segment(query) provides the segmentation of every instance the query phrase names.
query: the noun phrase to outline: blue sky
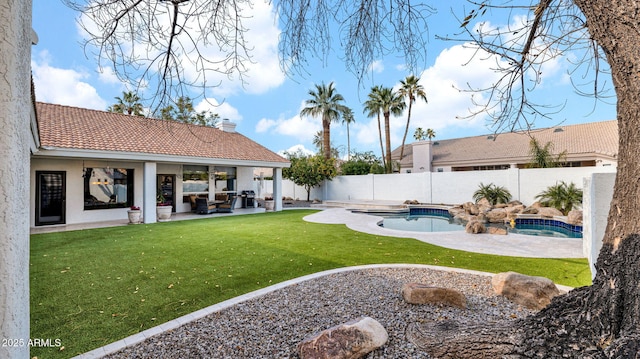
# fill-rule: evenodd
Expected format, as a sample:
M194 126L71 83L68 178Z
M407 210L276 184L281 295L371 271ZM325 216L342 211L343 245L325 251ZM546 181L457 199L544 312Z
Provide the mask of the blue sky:
M273 6L257 1L248 39L256 45L254 55L255 64L250 65L245 84L224 78L218 88L207 92L207 98L221 105L212 108L206 103L196 103L196 109L208 109L237 123L237 131L277 152L299 148L315 150L312 144L313 135L321 129L320 119L300 118L299 113L314 84L335 82L336 90L345 97L346 105L353 109L356 123L350 126L351 151L373 151L380 156L376 119L368 119L362 112L362 103L372 85L395 86L409 74L399 56L391 54L372 63L370 72L361 85L345 67L337 53L329 57L324 67L319 61L311 60L304 76L286 75L281 71L277 57L278 25L273 21ZM32 47L32 68L38 101L102 110L115 102L114 98L127 89L108 71L99 72L97 61L84 51L81 43L84 36L76 23L79 14L65 7L61 0L33 0L33 27L39 36L39 43ZM419 74L429 102L414 105L407 143L413 141L412 134L416 127L435 129L437 140L486 134L493 131L486 126L486 118L478 115L473 119L461 119L472 105L471 94L457 91L468 83L479 86L491 83L496 76L491 70L493 61L470 60L473 51L459 43L437 40L435 35L451 35L459 30L451 11L462 18L464 1L454 0L438 9L438 13L429 18L429 40L426 65ZM554 126L560 123L569 124L615 119L615 98L595 104L593 99L577 95L569 79L570 61L574 56L570 54L549 63L535 94L537 101L555 105L567 103L562 111L553 115L551 120L541 119L534 125L539 128ZM346 126L332 124L332 144L345 154L347 143ZM391 120L391 143L394 148L400 145L407 115ZM494 26L514 21L515 17L489 19ZM611 82L609 78L602 77L600 81ZM586 82L582 77L573 81Z

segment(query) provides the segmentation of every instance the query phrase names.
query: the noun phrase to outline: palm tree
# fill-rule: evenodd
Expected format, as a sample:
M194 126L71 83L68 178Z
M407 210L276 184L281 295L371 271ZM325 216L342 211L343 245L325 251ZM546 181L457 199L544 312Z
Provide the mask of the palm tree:
M348 108L344 111L343 116L343 118L342 123L347 125L347 160L350 160L351 151L350 148L350 135L349 126L350 124L355 122L355 118L354 118L352 110Z
M436 136L436 134L434 130L430 128L429 127L426 131L426 137L430 140Z
M364 113L370 118L376 116L377 118L380 145L382 162L385 169L387 168L386 164L386 160L384 150L382 136L382 132L380 118L381 107L380 94L382 87L377 85L371 88L371 90L368 96L369 98L364 104Z
M406 104L403 100L403 96L396 92L391 88L383 87L380 92L380 103L385 123L385 127L386 165L387 173L392 173L393 168L391 160L390 126L390 115L398 116L401 115L406 107Z
M303 116L321 117L323 129L323 148L325 159L331 158L330 126L331 122L338 120L347 109L342 103L344 100L343 96L336 92L332 81L327 87L323 82L321 85L315 85L315 90L309 90L310 99L306 100L306 107L301 110L300 115Z
M556 183L556 185L549 187L536 196L535 198L540 200L543 205L553 207L561 211L565 215L576 206L580 205L582 201L583 192L572 182L569 184L561 180L560 183Z
M400 161L404 156L404 149L405 143L409 128L412 108L412 104L419 98L427 102L426 94L423 87L419 82L420 78L413 75L409 75L411 76L407 76L405 80L401 80L401 86L399 90L399 94L404 97L408 98L408 112L405 130L401 146Z
M566 150L556 156L553 155L553 142L547 142L543 147L533 136L530 141L530 149L529 153L531 162L528 165L528 167L539 168L546 168L559 167L564 161L566 157Z
M144 116L143 112L144 108L140 101L140 97L133 92L129 91L130 92L123 92L123 97L114 97L118 102L113 105L108 107L107 112L121 113L131 115L140 116Z

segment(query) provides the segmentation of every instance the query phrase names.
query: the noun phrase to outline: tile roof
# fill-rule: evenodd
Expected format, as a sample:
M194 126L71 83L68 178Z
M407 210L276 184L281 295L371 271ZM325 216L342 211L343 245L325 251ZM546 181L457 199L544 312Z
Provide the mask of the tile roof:
M488 135L442 140L435 140L432 148L434 164L459 164L477 162L500 164L508 164L510 160L519 159L528 161L530 136L523 132L514 132L495 135ZM537 139L542 146L550 141L553 145L553 153L557 154L566 151L569 159L590 156L596 156L616 158L618 150L618 129L616 120L604 121L573 125L566 125L542 129L531 130L529 134ZM412 145L407 145L402 163L404 168L413 162ZM392 153L392 157L398 158L400 151L399 147Z
M186 124L172 121L154 119L60 105L36 102L42 148L48 148L124 152L220 159L289 163L286 159L271 151L265 147L238 133L225 132L216 128Z

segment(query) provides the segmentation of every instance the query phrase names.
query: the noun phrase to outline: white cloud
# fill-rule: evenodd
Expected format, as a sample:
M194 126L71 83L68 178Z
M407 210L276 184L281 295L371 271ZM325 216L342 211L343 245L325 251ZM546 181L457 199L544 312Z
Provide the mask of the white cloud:
M236 108L226 101L221 104L215 99L211 98L201 100L195 107L196 112L209 111L214 114L217 113L220 117L220 119L228 119L235 122L241 121L243 117Z
M184 57L182 63L185 68L186 78L190 81L201 81L202 77L198 70L203 66L212 69L206 72L206 80L208 84L219 84L210 90L216 97L226 97L241 92L252 94L262 94L283 84L286 78L280 67L278 52L278 44L280 33L275 18L276 14L272 4L265 2L256 2L239 10L242 14L244 26L249 30L243 34L249 53L250 58L243 59L244 63L240 67L245 70L241 78L239 73L235 70L231 74L226 74L231 65L235 63L235 59L228 61L216 45L204 47L200 44L198 51L213 64L194 64ZM200 29L195 16L189 26L193 29Z
M53 67L49 65L49 56L46 51L42 51L31 62L32 70L36 93L37 100L52 103L93 109L104 110L108 107L108 103L98 95L97 90L87 82L91 76L87 72L70 69L64 69Z
M497 81L497 75L492 69L497 60L494 56L477 54L476 49L463 45L457 45L441 51L433 66L424 71L420 77L420 82L423 86L429 103L419 100L413 104L410 132L407 137L412 139L413 131L416 127L429 128L436 130L442 130L455 131L455 128L484 128L485 122L485 117L477 116L471 119L464 119L472 111L476 111L480 108L474 103L483 103L483 94L462 91L470 86L474 88L486 88Z
M283 116L277 119L262 118L256 125L256 132L261 133L271 133L277 135L283 135L296 138L301 141L308 141L312 140L315 133L321 130L321 125L320 120L308 117L300 117L298 113L304 106L304 101L300 106L298 112L293 117L287 118Z
M380 60L376 60L369 65L369 70L370 72L381 73L384 71L384 65L382 61Z
M282 156L286 158L285 152L288 153L294 153L301 152L306 155L308 156L316 154L315 153L315 152L306 148L305 146L301 144L297 144L297 145L292 146L285 150L278 151L277 153Z

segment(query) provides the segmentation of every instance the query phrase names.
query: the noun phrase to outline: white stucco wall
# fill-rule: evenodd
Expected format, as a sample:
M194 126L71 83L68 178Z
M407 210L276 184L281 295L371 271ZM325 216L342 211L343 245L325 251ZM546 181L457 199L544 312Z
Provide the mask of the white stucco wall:
M593 278L596 273L595 264L602 246L602 242L607 224L607 219L613 194L616 173L594 173L584 179L583 208L583 253L588 259Z
M0 346L0 358L29 358L29 345L6 345L5 340L20 340L28 342L30 332L29 317L29 188L30 146L32 142L30 113L32 108L30 78L30 66L32 35L31 19L32 9L32 0L5 0L0 5L0 76L0 222L0 337L3 341Z

